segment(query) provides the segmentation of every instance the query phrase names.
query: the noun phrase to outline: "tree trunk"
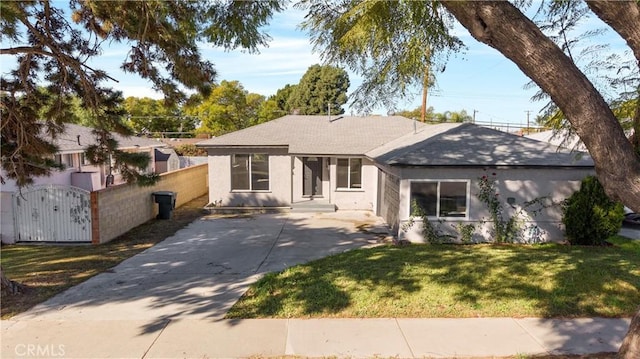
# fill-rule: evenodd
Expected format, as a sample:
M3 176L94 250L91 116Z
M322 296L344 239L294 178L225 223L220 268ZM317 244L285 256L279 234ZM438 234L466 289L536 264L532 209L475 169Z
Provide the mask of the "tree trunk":
M1 266L0 267L0 277L1 289L3 293L12 294L18 294L24 291L24 286L14 281L10 280L6 277L4 272Z
M618 358L623 359L635 359L640 358L640 307L638 311L632 320L628 333L625 337L618 353Z
M622 38L626 40L627 44L632 50L636 59L640 60L640 4L635 1L627 1L593 0L586 2L589 8L602 20L615 30Z
M465 2L453 1L442 1L443 6L478 40L496 49L512 61L543 90L548 93L554 102L563 112L586 146L595 164L596 173L606 192L611 198L620 201L636 212L640 212L640 161L609 106L593 85L562 50L543 34L537 26L510 3L505 1L469 1Z
M586 146L594 161L597 175L607 194L612 198L620 201L636 212L640 212L640 160L608 105L593 85L562 50L540 31L538 27L515 7L506 1L487 2L467 1L442 1L443 6L478 40L494 48L511 60L542 89L549 94L554 102L563 112ZM634 4L615 2L606 3L595 2L588 5L624 38L639 59L640 35L637 30L639 22L634 20L630 24L626 18L615 19L628 5L633 19ZM630 359L640 358L640 312L635 316L619 353L619 358ZM617 11L610 11L617 6Z

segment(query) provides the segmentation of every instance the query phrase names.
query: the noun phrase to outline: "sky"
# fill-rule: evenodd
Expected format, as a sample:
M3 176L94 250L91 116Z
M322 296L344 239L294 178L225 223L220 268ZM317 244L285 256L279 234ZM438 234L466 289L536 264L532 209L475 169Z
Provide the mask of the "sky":
M475 114L476 122L491 123L508 123L517 126L526 126L528 115L532 123L545 103L530 101L538 88L524 89L529 80L516 66L497 51L473 39L465 29L458 25L452 30L468 46L465 51L451 56L444 72L437 74L435 87L429 90L428 106L432 106L436 112L465 110L470 115ZM265 30L272 38L267 47L262 47L257 55L238 50L226 51L203 43L201 47L202 56L213 63L218 73L217 82L238 80L247 91L267 96L274 94L287 84L296 84L310 66L322 62L319 54L314 52L308 35L297 27L304 17L304 12L291 8L275 15ZM124 96L162 98L161 94L154 92L150 83L136 75L122 72L119 67L129 51L126 44L105 43L103 55L94 59L92 65L105 70L119 82L107 84L123 92ZM396 110L410 110L420 106L422 89L416 88L413 96L397 100ZM625 42L610 30L603 39L614 48L626 49ZM577 32L605 26L593 15L589 20L585 21ZM361 83L361 78L347 68L351 84L348 95ZM384 115L392 109L376 108L372 113ZM346 113L351 114L349 102L346 107Z
M436 112L466 110L471 116L476 110L476 121L521 124L526 124L528 110L532 121L544 103L531 103L530 99L536 91L522 88L530 81L518 68L498 52L474 40L464 29L460 28L459 36L469 48L462 54L453 54L444 72L437 75L435 88L429 90L428 106L432 106ZM311 65L322 63L319 53L314 53L308 35L297 27L303 19L304 13L294 9L288 9L282 13L276 14L265 30L272 38L267 47L262 47L259 54L251 54L238 50L226 51L203 44L201 50L204 58L214 63L218 76L217 80L239 81L247 91L267 96L274 94L287 84L296 84ZM117 69L118 61L122 61L127 52L123 47L122 51L107 51L97 63L105 67L113 58L114 62L108 73L113 72L120 81L115 87L122 91L125 97L129 96L161 98L161 94L154 92L148 83L130 74L123 74ZM396 110L415 109L421 105L421 88L413 91L414 95L398 101ZM346 68L351 82L348 95L362 82L361 78ZM386 115L390 110L386 108L375 108L374 114ZM351 110L347 102L346 113L350 114Z

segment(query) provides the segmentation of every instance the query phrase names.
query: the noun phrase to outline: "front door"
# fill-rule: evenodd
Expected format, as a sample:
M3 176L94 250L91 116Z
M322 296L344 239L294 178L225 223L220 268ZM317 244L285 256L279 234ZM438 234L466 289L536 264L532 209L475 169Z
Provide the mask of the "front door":
M303 196L312 198L316 196L322 196L322 162L323 162L321 157L303 157Z

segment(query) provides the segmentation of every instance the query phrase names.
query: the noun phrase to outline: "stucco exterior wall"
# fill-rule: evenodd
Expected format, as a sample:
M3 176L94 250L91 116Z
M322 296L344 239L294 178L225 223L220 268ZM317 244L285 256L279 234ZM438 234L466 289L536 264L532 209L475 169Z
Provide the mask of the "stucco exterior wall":
M379 174L379 182L380 190L378 215L385 219L386 223L390 225L393 232L397 232L399 223L398 210L400 203L400 179L396 175L381 170Z
M376 211L377 207L378 177L378 168L369 160L363 157L362 164L362 189L337 189L337 158L331 158L329 171L330 175L331 191L331 203L335 204L338 210L367 210Z
M267 191L236 191L231 189L231 155L225 154L221 155L211 154L209 156L208 165L211 170L209 172L209 202L219 206L239 207L240 206L263 206L267 207L290 206L292 199L292 184L291 180L292 176L292 165L290 156L262 150L253 153L265 153L269 154L269 183L270 189Z
M489 169L485 171L480 168L403 168L401 172L399 210L399 238L422 243L424 240L420 232L422 227L419 220L409 230L402 227L410 219L410 184L412 180L432 179L437 180L470 180L470 191L468 218L437 220L430 221L444 233L459 237L459 233L455 227L457 223L472 224L476 227L473 241L493 241L492 224L486 221L491 217L486 205L478 199L479 187L479 178L484 175L492 176L495 172L497 181L497 189L504 208L505 218L512 216L516 213L520 213L523 242L551 241L562 241L564 237L560 202L579 189L582 178L594 173L592 169L537 168L529 169ZM525 202L544 197L545 208L535 206L525 207ZM507 202L510 197L516 203L512 206Z

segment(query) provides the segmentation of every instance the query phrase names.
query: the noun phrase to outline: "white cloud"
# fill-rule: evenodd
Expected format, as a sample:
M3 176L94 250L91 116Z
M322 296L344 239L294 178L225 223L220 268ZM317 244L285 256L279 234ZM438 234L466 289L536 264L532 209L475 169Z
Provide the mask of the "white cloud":
M164 98L163 94L152 89L150 85L148 86L124 85L119 86L115 86L115 90L122 91L124 98L131 97L135 97L142 98L147 97L158 100Z

